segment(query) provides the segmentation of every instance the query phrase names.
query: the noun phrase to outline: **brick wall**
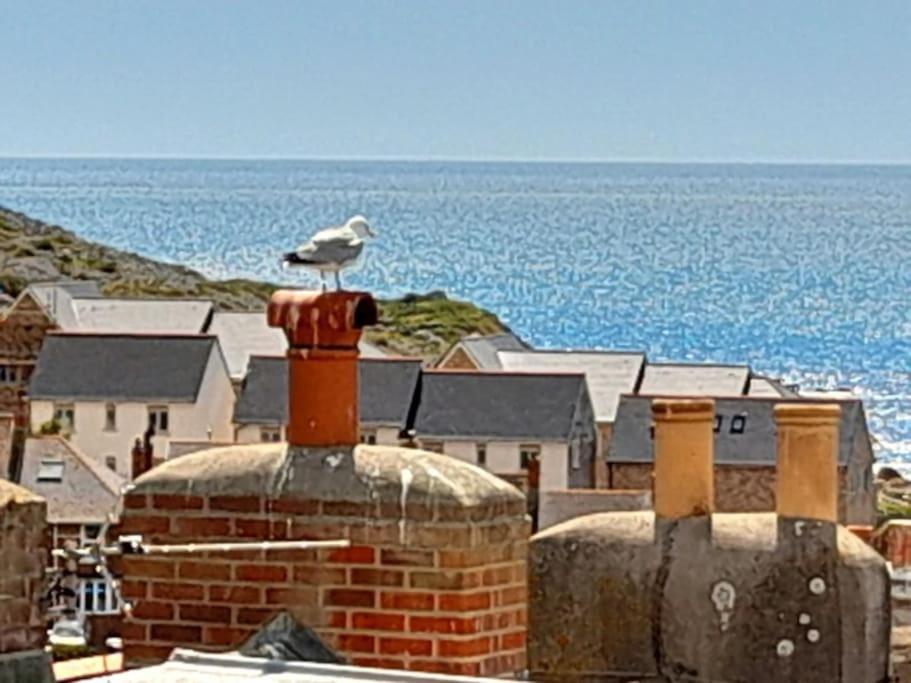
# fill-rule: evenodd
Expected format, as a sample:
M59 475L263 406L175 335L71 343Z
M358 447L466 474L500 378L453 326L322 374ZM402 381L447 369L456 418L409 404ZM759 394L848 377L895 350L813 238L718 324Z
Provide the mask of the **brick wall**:
M45 631L39 603L44 585L44 572L47 555L46 505L44 500L25 490L6 481L0 480L0 576L0 654L38 649L44 645Z
M408 505L406 525L388 508L385 519L377 518L377 506L314 500L271 500L250 496L185 496L134 494L126 496L121 532L139 533L152 542L180 543L206 540L317 539L349 538L354 545L347 550L251 552L174 557L126 557L123 561L123 596L134 604L123 628L126 655L131 665L163 660L175 646L219 650L234 649L277 612L287 610L355 664L471 675L492 675L522 670L525 656L527 524L521 498L494 512L477 510L478 522L466 524L458 513L448 522L433 505Z
M0 478L10 478L10 464L12 456L15 424L13 413L0 413Z
M442 364L438 367L448 369L471 370L476 370L477 366L474 362L460 346L451 355L444 364Z
M738 466L716 465L714 469L715 503L717 512L759 512L775 510L776 472L774 466ZM652 490L652 464L640 464L614 463L609 465L611 486L615 489L641 488ZM845 522L845 493L847 484L845 468L839 467L840 498L839 507L839 519Z
M893 520L886 523L875 535L872 539L873 545L895 568L911 566L911 525L907 524L905 520Z

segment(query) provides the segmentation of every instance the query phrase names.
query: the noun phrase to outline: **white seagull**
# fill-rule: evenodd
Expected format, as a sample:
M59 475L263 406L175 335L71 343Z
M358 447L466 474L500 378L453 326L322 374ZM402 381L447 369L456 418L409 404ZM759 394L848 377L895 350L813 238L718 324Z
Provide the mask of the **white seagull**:
M318 232L308 241L300 245L295 251L285 254L282 259L285 266L299 266L319 271L323 290L326 289L325 272L334 272L337 289L341 290L340 271L354 263L362 252L365 238L375 237L376 233L363 216L357 215L347 220L344 225L329 227Z

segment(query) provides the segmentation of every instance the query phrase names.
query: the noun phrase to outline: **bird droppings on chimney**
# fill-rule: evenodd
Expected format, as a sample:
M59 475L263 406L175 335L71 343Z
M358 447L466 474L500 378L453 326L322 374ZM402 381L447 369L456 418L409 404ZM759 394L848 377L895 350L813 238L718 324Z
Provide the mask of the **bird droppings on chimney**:
M401 482L402 486L401 493L401 518L399 522L399 540L402 545L406 545L406 530L407 508L407 500L408 490L413 480L413 475L410 469L406 468L401 471Z

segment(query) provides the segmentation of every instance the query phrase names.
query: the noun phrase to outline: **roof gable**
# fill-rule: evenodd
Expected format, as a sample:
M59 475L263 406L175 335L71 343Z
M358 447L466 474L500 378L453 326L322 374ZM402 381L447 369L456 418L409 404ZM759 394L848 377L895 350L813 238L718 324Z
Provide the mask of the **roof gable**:
M211 354L216 347L216 340L210 336L116 335L82 334L50 334L44 342L30 385L29 397L33 400L64 400L146 402L154 401L195 402L199 392Z
M529 374L498 372L470 372L431 371L422 373L420 395L413 426L419 437L468 437L511 440L541 440L565 441L571 436L578 407L585 394L585 378L580 374Z
M470 335L462 338L445 354L440 364L444 364L459 348L464 351L479 369L500 369L501 365L497 353L498 351L513 350L526 350L531 348L518 337L509 331L492 335Z
M21 485L46 499L48 507L48 520L53 523L82 522L103 522L108 514L114 510L125 480L99 462L86 455L73 445L62 438L54 436L26 439L20 478ZM61 481L42 481L39 476L42 461L63 462Z

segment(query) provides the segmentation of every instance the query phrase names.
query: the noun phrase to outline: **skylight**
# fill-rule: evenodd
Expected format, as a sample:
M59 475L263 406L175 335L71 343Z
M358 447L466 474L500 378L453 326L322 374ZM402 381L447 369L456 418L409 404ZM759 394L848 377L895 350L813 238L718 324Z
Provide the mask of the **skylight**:
M63 460L42 460L39 467L37 480L40 482L58 482L62 481L64 466Z

